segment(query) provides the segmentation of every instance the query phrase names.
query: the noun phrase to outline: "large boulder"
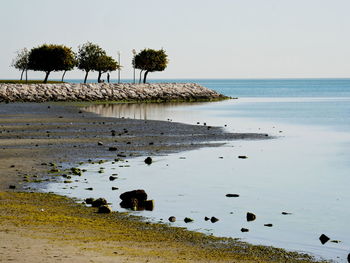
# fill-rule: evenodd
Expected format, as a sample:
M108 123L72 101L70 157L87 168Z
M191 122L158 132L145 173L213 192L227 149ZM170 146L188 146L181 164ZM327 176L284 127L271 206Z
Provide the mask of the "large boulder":
M144 190L140 189L139 190L135 190L122 193L119 198L123 201L120 203L120 207L134 210L144 210L144 209L152 211L154 207L154 203L153 200L147 200L147 194Z

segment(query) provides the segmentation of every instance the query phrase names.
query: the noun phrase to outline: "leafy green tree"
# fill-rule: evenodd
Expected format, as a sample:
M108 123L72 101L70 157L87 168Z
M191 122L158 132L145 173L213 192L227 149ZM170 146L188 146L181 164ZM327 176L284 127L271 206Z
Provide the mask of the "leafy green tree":
M78 61L77 60L77 55L70 49L72 48L64 47L63 45L64 49L64 53L63 70L64 71L61 80L63 83L65 75L67 71L73 70L77 65Z
M71 49L67 47L62 45L58 45L50 44L51 45L44 44L44 45L34 48L30 51L29 58L28 68L35 71L45 71L45 76L44 83L46 83L50 73L53 71L65 71L71 69L71 63L68 61L75 58L74 54Z
M30 53L28 49L27 48L23 48L23 49L17 51L16 53L17 53L16 57L12 62L12 64L10 65L19 70L21 70L21 74L20 81L21 79L22 81L24 72L26 72L26 82L27 80L27 75L29 60L29 55Z
M106 56L106 52L100 47L97 45L90 42L88 42L79 47L77 59L78 59L78 68L86 72L85 73L84 83L86 83L87 78L90 71L94 71L97 70L97 63L100 57L102 56Z
M111 57L106 55L101 55L95 60L96 64L94 70L98 71L98 83L102 82L101 81L101 77L103 73L114 71L117 69L121 68L120 67L116 61Z
M142 72L145 71L143 81L143 83L146 83L147 76L149 72L162 71L167 67L168 62L167 55L163 49L159 50L147 49L145 49L136 54L133 60L133 66L138 69L140 69L140 81L138 82L142 82L141 81Z

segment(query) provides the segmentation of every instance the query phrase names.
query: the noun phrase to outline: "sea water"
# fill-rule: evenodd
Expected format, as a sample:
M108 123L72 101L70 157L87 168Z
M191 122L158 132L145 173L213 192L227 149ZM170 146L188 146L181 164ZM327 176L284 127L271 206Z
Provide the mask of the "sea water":
M183 82L195 82L224 94L238 99L212 103L170 104L132 104L98 105L87 107L86 110L109 116L182 122L197 125L196 123L221 126L229 132L257 132L268 133L274 139L264 140L226 142L224 146L213 148L207 148L163 156L152 156L155 162L148 167L143 161L144 157L131 159L126 163L106 163L99 165L86 164L80 167L89 170L82 176L82 181L67 185L60 184L50 185L47 190L78 198L95 197L106 197L116 211L126 211L119 206L118 194L135 189L145 189L151 199L155 200L155 211L132 212L152 220L166 223L169 216L175 216L178 220L171 225L183 227L213 235L234 237L251 243L275 246L308 253L338 262L346 262L347 255L350 251L349 205L350 195L348 188L350 184L350 79L307 79L303 80L181 80ZM329 236L334 242L330 241L323 245L318 241L321 234ZM256 214L256 220L247 223L246 216L247 211ZM220 218L215 224L204 220L204 216ZM113 173L118 173L118 179L110 183L108 178ZM182 221L186 216L195 219L193 223L187 224ZM239 194L238 198L226 198L227 193ZM85 191L86 187L94 187L94 192ZM103 174L98 173L100 167L106 168ZM242 227L250 229L245 233L240 232ZM246 155L248 159L239 159L238 155ZM119 187L119 191L112 191L111 186ZM165 80L168 82L179 82L180 80ZM268 228L263 224L274 224Z

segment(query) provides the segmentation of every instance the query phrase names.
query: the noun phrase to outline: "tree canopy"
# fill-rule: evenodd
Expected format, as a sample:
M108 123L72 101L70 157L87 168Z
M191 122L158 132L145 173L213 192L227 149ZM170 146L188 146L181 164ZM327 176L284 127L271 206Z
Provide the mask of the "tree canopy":
M15 59L11 62L13 63L10 65L19 70L21 70L21 75L20 80L24 79L23 78L23 73L25 72L27 73L29 60L29 56L30 52L27 48L24 48L18 51L17 50L17 55ZM26 75L26 81L27 79L27 74Z
M147 49L145 49L136 54L133 60L133 65L136 69L140 69L141 70L140 75L140 82L141 80L141 75L143 71L145 71L144 76L143 83L146 83L147 76L149 72L162 71L167 67L168 62L167 55L163 49L159 50Z
M86 72L84 80L84 83L86 83L87 77L89 72L97 70L98 67L97 64L98 61L101 56L106 56L106 52L100 47L96 44L90 43L92 42L88 42L79 47L78 54L78 68L85 71Z
M104 73L112 71L116 71L115 70L120 68L120 67L116 61L111 57L106 55L102 55L97 58L95 68L94 70L98 71L98 82L102 81L101 80L101 75Z
M58 45L50 44L51 45L44 44L44 45L34 48L30 51L29 58L28 68L35 71L44 71L46 75L45 76L44 83L46 83L49 75L52 71L65 71L73 69L76 62L74 52L71 50L72 49L62 45Z

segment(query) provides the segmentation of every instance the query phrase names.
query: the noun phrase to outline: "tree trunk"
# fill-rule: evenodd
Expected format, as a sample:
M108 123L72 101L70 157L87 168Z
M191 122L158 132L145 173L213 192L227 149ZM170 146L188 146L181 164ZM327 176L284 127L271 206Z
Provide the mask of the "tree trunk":
M146 71L144 75L144 78L143 83L146 83L146 79L149 72L150 71Z
M26 84L28 81L28 73L27 75L28 69L26 69L25 71L26 75L25 73L26 77Z
M143 70L140 70L139 84L141 84L142 74Z
M44 83L47 83L48 78L50 73L50 71L49 71L47 72L46 73L46 77L45 75Z
M101 77L102 73L100 70L98 73L98 77L97 82L100 83L101 83Z
M84 79L84 83L86 83L87 79L87 78L89 71L86 71L85 78Z
M25 70L24 68L21 73L20 81L21 79L21 82L23 78L23 74Z
M65 75L66 74L66 70L65 70L62 76L61 82L62 81L63 83Z

